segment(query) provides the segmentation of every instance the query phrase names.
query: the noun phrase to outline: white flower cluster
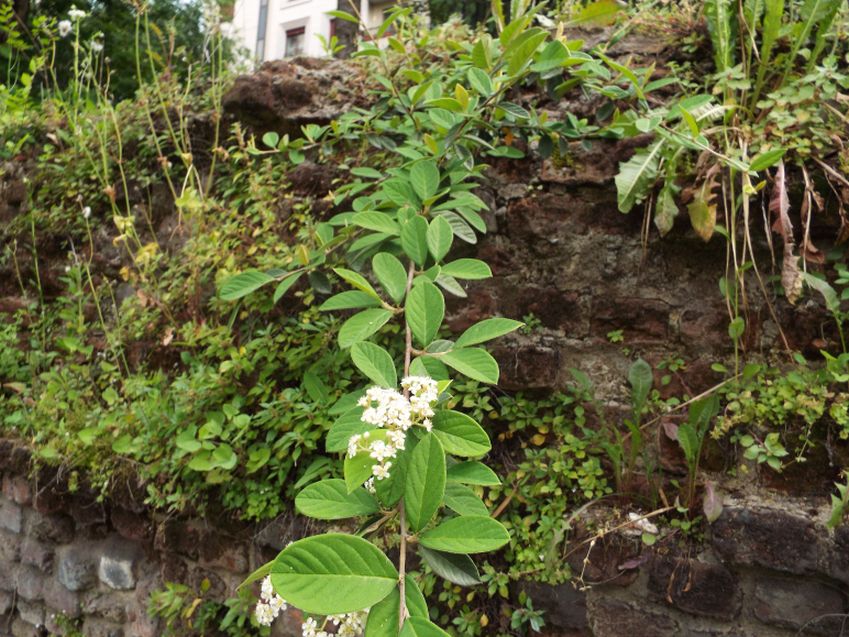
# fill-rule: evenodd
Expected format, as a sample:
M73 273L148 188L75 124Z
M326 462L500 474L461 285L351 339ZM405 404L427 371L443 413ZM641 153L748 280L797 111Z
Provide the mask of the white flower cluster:
M69 18L73 21L81 20L83 18L87 15L85 11L78 9L75 5L71 5L71 7L68 12Z
M327 617L321 626L319 626L317 620L311 617L305 620L302 624L302 637L330 637L335 634L338 637L358 637L364 633L366 622L368 615L368 610L338 615L332 615ZM336 628L332 633L325 630L329 621Z
M58 23L58 32L60 37L64 38L69 35L72 29L72 23L68 20L63 20Z
M369 490L373 490L373 479L382 480L390 476L391 460L396 457L398 451L404 450L407 430L413 426L420 426L431 432L432 426L433 406L438 398L438 385L435 380L424 376L410 376L403 379L401 385L406 395L395 390L378 387L370 387L357 404L365 409L360 420L386 431L385 440L376 436L372 437L369 432L352 435L348 442L348 456L353 457L365 451L377 462L372 467L373 478L365 485Z
M274 592L270 576L266 576L262 582L261 588L260 599L255 608L255 615L258 623L264 626L270 626L280 612L286 610L288 606L284 599Z

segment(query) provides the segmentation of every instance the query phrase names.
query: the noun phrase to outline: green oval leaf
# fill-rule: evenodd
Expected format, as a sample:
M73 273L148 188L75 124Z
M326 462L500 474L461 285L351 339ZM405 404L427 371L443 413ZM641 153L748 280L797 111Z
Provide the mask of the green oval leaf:
M339 276L353 287L379 300L379 296L370 283L360 274L354 271L343 268L334 268L333 271Z
M282 279L275 289L273 296L273 303L277 303L282 296L301 278L303 271L291 274Z
M442 503L446 480L445 453L439 439L432 433L427 433L416 446L412 453L407 471L404 495L404 506L411 529L416 532L428 524Z
M328 432L325 442L326 451L330 453L342 452L347 450L348 442L351 436L363 433L374 428L373 425L364 422L360 419L363 413L363 407L356 407L347 411L335 421Z
M490 513L483 501L475 493L472 489L464 485L455 482L451 482L446 485L444 500L446 506L460 515L469 515L488 516Z
M393 389L397 384L397 375L394 363L389 353L383 348L373 343L367 342L358 342L351 347L351 356L355 366L372 381L381 386Z
M381 252L374 255L372 259L372 267L375 275L380 283L395 303L402 303L406 292L407 273L402 263L393 255L385 252Z
M461 554L478 553L493 551L509 542L509 534L506 528L498 521L488 516L463 516L447 520L438 526L422 534L419 541L423 547L451 553Z
M275 591L292 605L307 613L325 615L353 612L375 605L387 596L398 583L398 572L386 556L370 542L355 536L340 534L327 534L300 540L289 545L274 560L271 573L271 578Z
M369 294L358 290L348 290L335 295L326 300L319 308L320 311L330 311L346 309L368 308L381 306L380 300Z
M405 622L399 634L399 637L450 637L449 634L427 619L420 617L410 617Z
M398 637L399 629L399 605L400 593L397 587L383 600L371 608L368 616L365 633L365 637ZM413 578L407 574L405 578L405 591L406 607L411 616L427 618L428 614L426 602L418 586Z
M439 439L448 453L459 456L470 457L481 456L487 453L491 448L489 436L475 420L465 414L455 411L443 410L436 412L432 420L433 426L433 432Z
M486 279L492 277L492 273L490 267L484 262L477 259L472 259L464 258L447 263L442 266L442 273L457 279L474 280Z
M401 245L405 254L419 266L424 266L428 255L428 246L427 241L428 223L421 215L416 215L401 226Z
M444 297L435 285L427 281L423 281L412 288L408 295L405 307L405 315L407 323L412 331L413 336L421 347L427 347L435 338L444 318L445 306Z
M471 558L464 554L453 554L429 549L419 546L419 552L420 556L436 574L451 582L461 586L473 586L481 583L478 570Z
M475 461L467 461L452 465L447 468L447 477L449 481L458 482L458 483L485 486L497 486L501 484L500 480L494 472L488 467L482 463Z
M777 164L782 158L786 152L786 149L782 148L772 150L762 153L753 158L750 164L749 168L751 171L758 172Z
M429 250L435 261L438 262L446 256L450 249L453 241L453 229L449 222L442 216L436 216L429 224L426 237Z
M435 161L431 160L424 160L414 163L410 172L410 182L414 190L421 200L426 200L432 197L438 191L440 178L438 169Z
M477 344L492 340L516 330L524 324L522 322L504 318L496 317L483 320L470 327L457 339L456 344L459 347L463 347Z
M497 362L487 351L480 348L464 348L453 350L440 355L440 360L457 371L475 380L491 384L497 384L499 377L499 371Z
M400 230L396 221L389 215L385 213L373 211L367 211L354 214L350 221L360 227L391 235L398 235Z
M355 343L365 340L376 332L392 318L392 312L384 309L367 309L349 318L342 326L339 332L338 337L339 346L344 349L350 347Z
M223 282L220 289L220 297L226 301L233 301L248 295L263 286L276 280L275 278L265 272L254 269L250 269L230 277Z
M349 494L344 481L339 479L328 479L310 485L304 488L295 498L296 509L302 514L313 518L325 520L333 520L375 514L379 509L377 502L365 489L359 488Z

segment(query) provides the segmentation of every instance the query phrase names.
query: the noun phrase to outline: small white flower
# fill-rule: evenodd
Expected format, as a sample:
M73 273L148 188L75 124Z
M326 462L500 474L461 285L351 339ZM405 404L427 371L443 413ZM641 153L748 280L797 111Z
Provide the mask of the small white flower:
M69 18L74 21L80 20L86 16L85 11L77 9L75 5L72 5L68 13Z
M274 591L270 576L266 576L262 581L261 590L261 597L265 600L271 599L274 595Z
M255 616L259 624L265 626L270 626L275 618L274 613L270 606L263 602L259 602L255 608Z
M103 49L103 43L97 40L93 40L91 43L91 49L95 54L100 53Z
M70 20L63 20L58 23L58 33L61 38L65 38L71 32L72 26Z
M317 623L315 619L309 616L302 624L301 628L303 637L316 637L317 629Z
M389 470L392 466L392 462L387 462L383 465L372 465L372 472L374 476L377 480L382 480L388 478L390 475Z
M82 215L84 219L89 219L91 214L91 210L90 206L85 206L82 210Z
M347 452L348 457L352 457L356 456L359 451L359 444L362 436L358 434L354 434L349 438Z

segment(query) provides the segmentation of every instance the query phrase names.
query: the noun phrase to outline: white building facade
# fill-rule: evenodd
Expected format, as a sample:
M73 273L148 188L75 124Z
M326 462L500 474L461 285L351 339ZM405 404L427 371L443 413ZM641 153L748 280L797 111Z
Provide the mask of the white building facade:
M326 55L319 35L329 41L336 32L337 19L327 14L341 6L349 7L347 0L237 0L234 9L232 24L234 38L260 62L298 55L318 57ZM396 3L392 0L354 0L370 31L380 25L386 12Z

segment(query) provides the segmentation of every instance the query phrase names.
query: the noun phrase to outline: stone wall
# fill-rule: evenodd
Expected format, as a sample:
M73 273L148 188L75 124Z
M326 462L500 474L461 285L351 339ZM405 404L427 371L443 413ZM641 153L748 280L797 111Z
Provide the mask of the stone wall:
M43 635L66 635L71 625L87 637L157 637L164 633L162 624L148 615L149 594L170 582L184 583L196 591L208 580L206 598L222 600L234 596L236 587L252 569L273 556L284 544L282 539L299 537L304 531L284 518L258 528L154 516L137 507L126 508L117 502L97 502L92 496L68 492L66 485L54 475L31 481L24 470L28 455L5 440L0 444L0 637L33 637Z
M838 637L849 623L847 588L849 584L849 532L844 527L830 534L824 524L826 510L811 500L779 499L766 504L762 497L728 498L721 516L709 529L704 543L693 553L678 537L647 550L638 539L627 541L620 536L608 537L578 555L579 561L589 558L583 572L586 582L604 581L579 594L570 583L557 587L528 586L537 606L547 609L548 630L557 635L607 637L633 635L643 637L771 637L811 635Z
M464 250L490 262L495 278L470 286L468 298L450 307L450 326L456 332L491 314L517 318L532 315L539 324L528 334L503 339L495 349L502 366L502 390L561 389L569 380L571 366L585 370L595 382L601 400L614 405L627 394L627 368L637 355L654 363L678 355L687 363L664 392L693 395L720 380L709 366L731 353L726 306L716 284L725 267L725 245L720 239L705 244L690 230L684 215L670 237L641 239L641 213L619 214L612 182L618 161L628 158L632 144L597 141L587 148L577 144L559 161L496 162L480 194L491 204L486 238ZM708 635L841 635L849 572L849 531L828 535L822 523L827 497L807 501L783 499L766 504L774 496L763 490L756 498L729 498L723 513L701 545L676 536L649 551L633 538L616 533L596 543L588 556L576 549L573 568L594 586L579 592L570 584L555 588L527 584L537 607L546 609L546 631L551 637ZM246 574L290 541L312 531L291 515L254 528L213 520L189 520L150 513L130 498L103 503L67 489L66 481L56 474L27 478L27 457L0 440L0 637L62 634L60 616L74 621L86 637L153 637L164 629L146 613L150 591L176 581L196 588L207 579L211 598L226 599ZM297 130L301 123L327 121L363 97L354 91L335 90L347 80L337 63L311 62L304 67L282 62L268 66L255 78L241 78L225 101L232 116L265 129ZM793 309L777 300L777 316L791 347L811 353L823 346L830 325L814 302ZM755 292L747 309L745 346L750 353L766 354L783 344L772 316L760 305ZM294 189L319 196L330 187L326 168L306 162L291 176ZM544 105L552 118L593 109L592 103L564 102ZM292 614L274 630L280 635L291 634L299 618ZM318 104L326 95L342 96L342 104ZM621 330L625 343L612 343L608 333Z
M782 498L765 503L764 497L727 497L723 512L699 545L673 535L649 549L625 529L571 550L570 560L585 586L524 584L536 607L545 610L545 637L788 637L801 635L840 636L849 620L849 529L844 527L831 534L825 529L826 508L819 501ZM148 615L149 594L169 582L180 582L198 590L205 579L209 584L208 598L225 600L252 569L271 557L289 541L311 532L299 519L286 516L257 528L158 516L62 491L56 484L40 486L17 471L6 471L0 479L0 637L29 637L66 634L71 625L87 637L154 637L163 634L162 622ZM296 610L276 621L273 634L278 637L297 637L300 618Z

